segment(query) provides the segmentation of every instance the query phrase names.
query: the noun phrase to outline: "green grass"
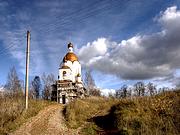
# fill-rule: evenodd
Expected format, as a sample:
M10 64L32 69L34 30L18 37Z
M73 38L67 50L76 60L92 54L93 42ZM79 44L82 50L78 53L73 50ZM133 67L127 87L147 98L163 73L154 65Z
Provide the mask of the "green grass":
M82 134L121 134L134 135L138 134L149 135L159 135L163 134L174 135L180 133L180 113L179 115L180 109L180 91L178 90L176 91L167 92L151 97L138 97L131 99L121 99L121 100L93 97L81 100L77 100L69 104L65 108L64 113L67 124L70 128L77 128L83 125Z
M15 130L21 125L26 122L29 118L35 116L41 110L45 107L53 103L50 102L41 100L34 100L30 99L29 102L29 106L28 110L24 110L24 97L20 96L16 97L12 95L7 95L4 97L0 97L0 130L0 134L7 134Z

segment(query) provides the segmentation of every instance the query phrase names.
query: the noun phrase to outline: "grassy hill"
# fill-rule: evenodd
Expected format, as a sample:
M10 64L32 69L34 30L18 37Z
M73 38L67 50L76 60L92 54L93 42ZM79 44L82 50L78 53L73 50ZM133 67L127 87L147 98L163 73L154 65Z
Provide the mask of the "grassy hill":
M47 106L51 104L53 103L51 102L40 100L34 100L30 99L29 102L29 107L27 111L24 110L25 106L24 101L24 97L21 95L16 95L6 94L8 95L0 96L0 134L7 134L15 130L28 120L29 118L34 116L38 114L39 111L43 109Z
M180 90L175 91L165 92L164 93L151 97L137 97L126 99L118 99L120 100L110 98L110 99L106 98L96 97L90 97L86 99L81 100L77 100L67 105L64 110L64 114L67 124L71 128L75 128L82 127L81 134L116 134L129 135L133 134L134 135L138 134L149 135L158 135L165 134L172 135L179 134L180 132Z
M89 97L85 99L79 99L65 106L63 112L66 121L66 125L70 128L74 128L78 133L83 134L91 135L95 134L108 135L134 135L138 134L149 135L166 135L164 134L173 135L180 134L180 90L175 91L165 92L155 96L149 97L137 97L121 99L110 98L96 97ZM50 105L56 103L40 100L29 100L29 107L28 111L24 111L24 98L8 95L0 98L0 134L7 134L17 129L19 126L28 121L29 118L38 114L39 111Z

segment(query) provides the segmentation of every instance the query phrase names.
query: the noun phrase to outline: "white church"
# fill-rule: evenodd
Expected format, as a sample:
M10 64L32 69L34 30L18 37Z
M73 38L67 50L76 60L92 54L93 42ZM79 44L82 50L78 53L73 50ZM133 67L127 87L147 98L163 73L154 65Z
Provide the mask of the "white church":
M81 65L75 53L74 55L73 49L73 45L74 44L70 43L68 45L68 51L66 55L64 57L60 65L59 70L58 80L57 80L55 85L53 85L52 98L52 100L54 100L58 102L59 103L65 104L77 98L81 98L85 97L86 93L86 91L83 85L82 79L81 76Z

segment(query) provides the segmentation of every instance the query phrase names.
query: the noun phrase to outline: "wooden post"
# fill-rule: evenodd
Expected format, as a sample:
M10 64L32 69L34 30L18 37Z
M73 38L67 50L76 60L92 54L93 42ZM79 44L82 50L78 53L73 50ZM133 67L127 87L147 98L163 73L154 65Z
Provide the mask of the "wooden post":
M25 108L27 111L28 107L28 92L29 78L29 60L30 46L30 33L31 32L27 31L27 41L26 56L26 70L25 85Z

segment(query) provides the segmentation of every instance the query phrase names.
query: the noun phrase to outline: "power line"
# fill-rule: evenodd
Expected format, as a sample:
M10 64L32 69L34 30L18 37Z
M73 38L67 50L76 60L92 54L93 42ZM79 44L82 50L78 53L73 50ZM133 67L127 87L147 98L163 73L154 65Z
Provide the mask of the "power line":
M94 4L95 3L86 6L86 7L83 8L78 10L77 11L72 13L71 15L67 16L64 17L63 15L62 19L56 20L56 22L49 24L51 25L47 24L41 24L41 29L40 30L47 26L50 26L56 24L60 22L60 24L63 23L61 24L66 23L66 21L68 21L74 17L76 15L77 18L77 15L81 15L83 12L85 15L86 12L84 11L92 11L92 8L93 10L97 8L95 7L94 8L92 7L97 5L99 4L104 4L102 2L106 3L105 2L107 1L105 0L106 1L98 1L98 2ZM61 16L55 16L55 18L59 18Z
M69 21L75 18L77 20L79 20L79 23L82 23L86 21L86 19L99 14L103 15L106 12L112 7L113 5L113 9L114 8L119 6L117 2L115 6L112 4L106 3L109 1L100 1L100 2L93 4L95 3L86 6L86 7L83 8L78 10L70 15L61 19L59 19L58 18L60 17L58 16L54 17L57 18L58 20L57 20L53 23L49 24L42 24L40 29L37 29L44 33L54 32L55 31L57 27L63 27L67 25L70 25L74 23L73 21ZM6 51L15 46L15 44L10 44L9 46L2 50L0 50L0 55L4 55L6 52ZM103 11L101 10L106 11L102 13L101 12L97 13L95 12L101 11ZM99 6L98 8L98 4L102 4L104 6ZM46 29L44 29L45 26L50 26ZM20 42L23 40L18 40L18 42ZM86 12L87 11L89 12Z
M17 44L11 42L19 42L19 43L23 41L25 39L22 38L20 39L18 39L14 41L11 41L9 45L3 49L1 50L0 51L0 55L4 55L9 53L8 50L16 46Z
M102 8L98 9L94 8L92 11L92 7L90 11L89 9L90 12L87 13L83 11L80 11L83 13L79 13L77 16L76 13L77 15L76 11L75 13L71 15L58 20L53 23L49 24L44 24L40 25L42 26L40 29L37 29L44 33L47 33L55 31L57 27L62 27L68 25L70 25L74 23L73 21L68 21L71 20L75 17L73 16L76 15L76 17L76 21L77 19L81 21L78 21L82 23L83 21L81 20L84 20L85 22L86 19L96 15L101 14L99 13L96 14L94 13L100 10L104 10L105 12L113 6L113 8L117 7L119 6L117 2L116 5L109 4L112 6L108 7L106 6ZM45 30L43 26L49 26L48 28L46 27L44 27L48 29L46 29ZM53 27L53 30L50 29ZM55 17L58 18L60 17ZM86 8L85 10L87 10Z

